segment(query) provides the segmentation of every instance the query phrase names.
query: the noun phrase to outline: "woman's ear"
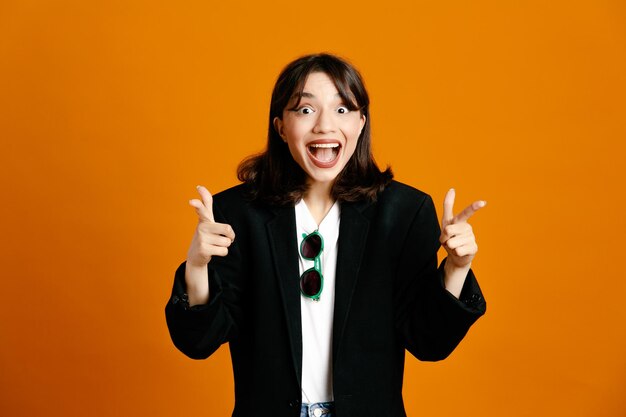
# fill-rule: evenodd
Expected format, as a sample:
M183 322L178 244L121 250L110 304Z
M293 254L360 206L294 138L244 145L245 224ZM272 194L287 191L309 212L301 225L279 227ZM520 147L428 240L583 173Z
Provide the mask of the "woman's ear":
M366 116L363 114L362 113L360 120L360 127L359 134L360 134L366 122Z
M276 131L280 136L283 140L285 143L286 141L286 140L283 129L283 122L279 117L275 117L273 120L273 124Z

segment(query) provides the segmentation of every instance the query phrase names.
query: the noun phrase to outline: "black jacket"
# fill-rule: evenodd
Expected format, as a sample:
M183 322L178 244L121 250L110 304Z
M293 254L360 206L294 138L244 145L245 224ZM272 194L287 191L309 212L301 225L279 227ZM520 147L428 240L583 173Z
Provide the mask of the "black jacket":
M436 268L440 229L431 197L409 186L394 181L380 194L377 202L342 203L338 245L333 332L333 387L336 416L405 416L402 394L405 349L421 360L434 361L444 359L452 352L474 322L485 312L486 305L473 272L469 272L459 301L444 289L442 279L442 266ZM272 207L247 201L244 196L245 185L239 185L214 196L214 215L217 222L231 224L237 236L226 257L214 257L209 265L210 297L208 305L185 308L184 262L176 271L173 291L166 307L166 319L174 344L189 357L199 359L209 357L222 343L229 342L233 365L235 385L234 417L299 416L301 393L302 346L298 257L294 207Z

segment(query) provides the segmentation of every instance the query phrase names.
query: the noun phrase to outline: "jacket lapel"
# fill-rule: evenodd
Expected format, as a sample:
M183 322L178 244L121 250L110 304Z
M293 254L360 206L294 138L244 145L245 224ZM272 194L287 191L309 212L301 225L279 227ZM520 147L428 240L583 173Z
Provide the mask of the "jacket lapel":
M293 282L299 277L298 254L296 235L295 212L293 207L282 207L273 209L276 216L267 223L267 229L273 261L281 294L291 347L293 364L299 381L301 381L302 365L302 336L300 294L298 285ZM335 300L333 326L333 362L336 360L355 288L365 246L370 221L363 212L371 203L343 203L341 207L341 216L338 246L335 289Z
M273 261L283 302L284 312L288 330L294 366L299 381L301 381L302 363L302 339L301 316L300 295L297 280L299 276L299 267L298 263L299 257L297 246L295 212L293 207L279 207L273 209L276 216L267 223L267 229Z
M335 298L333 332L333 364L337 358L347 319L353 294L357 283L357 279L364 250L370 221L361 213L371 204L367 203L343 203L341 209L341 215L339 235L335 287Z

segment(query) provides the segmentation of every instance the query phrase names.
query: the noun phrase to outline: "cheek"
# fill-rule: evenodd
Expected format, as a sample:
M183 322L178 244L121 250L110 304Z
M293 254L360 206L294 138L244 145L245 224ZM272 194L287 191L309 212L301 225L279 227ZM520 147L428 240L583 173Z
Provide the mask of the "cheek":
M297 140L289 139L287 143L291 155L294 160L298 161L302 161L305 157L306 150L304 146L301 144L304 142Z
M354 135L349 138L346 145L345 153L346 159L350 159L353 155L355 152L358 142L358 130Z
M299 161L302 159L301 152L301 150L297 143L291 140L288 140L287 144L291 155L294 160Z
M352 156L355 152L357 145L358 141L356 138L349 146L348 150L349 152L349 157L353 157Z
M346 156L349 160L354 154L356 150L358 143L360 139L361 129L359 125L356 125L350 132L346 132L347 143L346 150Z
M290 124L286 126L283 131L285 134L285 139L291 144L295 145L299 142L302 142L305 131L305 127L301 123L295 124Z
M347 143L348 148L352 149L356 148L357 143L359 139L361 133L361 129L359 125L357 123L356 125L352 125L348 130L344 131L348 144Z
M364 127L364 122L361 121L361 117L355 115L355 118L351 120L349 124L345 126L347 130L346 133L350 132L349 133L350 137L353 138L357 139L360 135L361 132Z

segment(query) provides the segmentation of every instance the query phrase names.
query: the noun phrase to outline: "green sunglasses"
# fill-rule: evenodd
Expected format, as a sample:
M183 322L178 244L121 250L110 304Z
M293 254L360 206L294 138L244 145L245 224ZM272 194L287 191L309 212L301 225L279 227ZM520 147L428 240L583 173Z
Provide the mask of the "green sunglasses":
M321 261L320 257L323 250L324 244L323 238L317 230L309 234L303 234L303 240L300 246L300 254L305 259L314 261L314 266L304 272L300 277L300 290L303 295L315 301L318 301L323 288L323 275L321 269Z

